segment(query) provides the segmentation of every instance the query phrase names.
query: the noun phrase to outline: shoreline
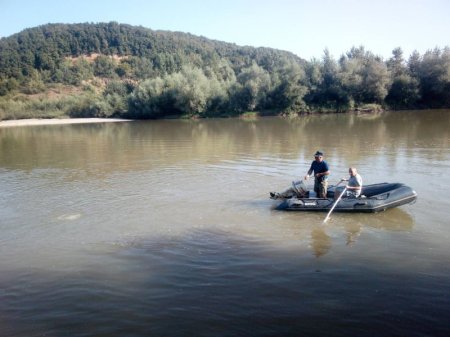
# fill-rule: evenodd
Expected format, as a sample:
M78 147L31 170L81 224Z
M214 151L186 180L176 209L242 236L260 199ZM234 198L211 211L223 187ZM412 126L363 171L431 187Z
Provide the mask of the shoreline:
M31 126L40 125L54 125L77 124L100 123L123 122L128 122L133 120L128 119L112 118L74 118L52 119L47 119L28 119L10 120L0 121L0 128L7 127Z

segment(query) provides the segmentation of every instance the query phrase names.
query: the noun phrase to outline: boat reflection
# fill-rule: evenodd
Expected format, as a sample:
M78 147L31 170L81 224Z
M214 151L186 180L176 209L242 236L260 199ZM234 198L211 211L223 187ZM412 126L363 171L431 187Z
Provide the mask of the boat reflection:
M334 214L330 222L313 227L311 231L311 247L314 255L317 257L323 256L329 252L332 246L333 240L328 232L339 230L345 233L345 245L351 247L356 244L358 239L366 229L370 229L393 231L411 231L414 225L414 218L408 213L400 208L396 208L384 212L367 215L368 214Z

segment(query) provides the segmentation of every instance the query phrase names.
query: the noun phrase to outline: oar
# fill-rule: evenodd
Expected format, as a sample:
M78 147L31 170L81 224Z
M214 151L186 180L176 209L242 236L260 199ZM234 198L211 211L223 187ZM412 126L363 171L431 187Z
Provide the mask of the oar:
M332 187L336 187L340 185L343 181L347 181L345 179L341 179L336 185L329 186Z
M330 210L323 222L323 223L327 222L332 212L344 194L347 189L347 186L346 186Z

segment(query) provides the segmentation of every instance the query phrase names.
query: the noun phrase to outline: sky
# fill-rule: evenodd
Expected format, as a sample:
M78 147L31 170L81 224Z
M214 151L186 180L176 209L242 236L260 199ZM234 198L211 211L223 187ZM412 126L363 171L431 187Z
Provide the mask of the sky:
M0 37L6 37L25 29L49 23L115 22L141 26L155 30L179 31L236 44L241 46L268 47L289 51L307 60L322 57L325 49L329 50L332 56L337 59L354 47L363 46L368 50L386 59L391 57L393 48L401 47L406 59L415 50L422 54L431 49L450 46L450 0L239 0L107 0L0 0Z

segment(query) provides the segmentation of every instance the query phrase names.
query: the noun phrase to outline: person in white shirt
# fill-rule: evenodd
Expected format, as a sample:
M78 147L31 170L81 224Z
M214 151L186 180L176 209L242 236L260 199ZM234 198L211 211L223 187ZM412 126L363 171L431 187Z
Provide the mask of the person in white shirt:
M345 181L348 181L347 185L346 196L349 197L359 197L361 194L362 187L363 185L362 178L358 173L356 168L354 167L350 167L349 169L349 173L350 177L348 179L344 178L341 180Z

